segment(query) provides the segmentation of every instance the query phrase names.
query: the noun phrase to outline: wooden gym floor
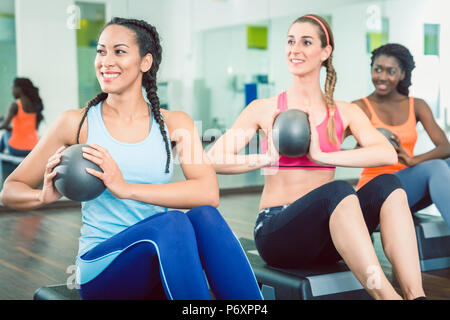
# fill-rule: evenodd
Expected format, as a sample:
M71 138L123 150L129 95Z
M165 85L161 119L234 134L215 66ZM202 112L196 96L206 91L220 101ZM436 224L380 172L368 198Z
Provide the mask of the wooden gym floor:
M67 202L60 202L59 207L23 212L13 212L0 207L0 300L25 300L32 299L34 291L41 286L64 283L74 275L73 267L78 248L78 240L81 224L81 218L80 207L72 203L66 207ZM258 207L259 192L222 195L219 209L237 237L243 237L252 239L254 223ZM424 289L429 299L450 300L450 268L422 273ZM379 234L375 234L375 247L381 263L386 274L398 290L398 284L393 276L391 266L384 256L380 243Z

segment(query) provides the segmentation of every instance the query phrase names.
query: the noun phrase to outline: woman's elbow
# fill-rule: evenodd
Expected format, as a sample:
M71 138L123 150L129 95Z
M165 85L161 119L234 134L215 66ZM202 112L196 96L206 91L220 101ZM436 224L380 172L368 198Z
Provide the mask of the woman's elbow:
M7 181L5 181L3 187L3 188L0 192L0 201L2 205L7 207L11 207L12 205L10 202L9 195L10 193L8 192L9 190L8 186Z
M220 202L220 198L217 194L217 196L211 198L210 203L209 205L214 207L217 208L219 207Z
M210 189L209 194L208 200L209 204L210 205L217 208L219 206L220 200L220 193L219 189L218 184L214 187Z
M214 179L206 181L205 182L202 187L201 198L202 196L202 202L204 202L204 205L209 205L217 208L219 206L220 198L219 186L217 178L215 174L214 175Z
M217 208L219 205L220 200L219 193L219 192L208 191L208 192L203 193L200 205L212 206L213 207Z
M213 149L210 149L206 154L207 159L208 161L212 166L215 172L217 169L217 163L216 154Z
M7 200L4 196L4 190L1 190L0 193L0 203L6 206L5 199L7 202Z
M389 145L387 150L382 154L384 155L383 159L385 163L386 166L392 166L397 164L398 162L398 158L396 150L390 145Z

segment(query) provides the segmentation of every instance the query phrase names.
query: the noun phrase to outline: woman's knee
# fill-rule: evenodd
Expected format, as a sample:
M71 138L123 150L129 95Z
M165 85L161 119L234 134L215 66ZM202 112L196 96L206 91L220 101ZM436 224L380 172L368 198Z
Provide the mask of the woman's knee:
M186 214L191 221L195 220L194 221L199 219L203 221L207 221L212 219L214 220L218 218L222 219L221 215L217 209L217 208L207 205L205 206L199 206L192 209L187 212Z
M449 168L450 163L448 159L447 160L441 159L432 159L434 160L429 160L421 163L415 166L415 167L419 169L420 168L431 175L431 174L436 173L438 174L450 169Z
M184 212L176 210L166 212L163 217L165 219L164 224L164 226L168 229L174 230L187 229L192 229L192 226L189 219Z
M379 221L379 217L382 207L387 203L393 203L398 204L403 203L408 206L407 194L400 179L396 175L390 174L382 174L373 179L358 191L358 197L367 223L375 228Z
M383 174L378 176L373 179L362 188L366 187L369 188L374 191L381 192L383 193L383 197L386 198L395 190L400 189L404 189L402 182L396 175L392 174Z
M450 170L449 165L450 167L450 159L434 159L436 160L430 160L430 162L432 162L431 168L432 166L432 171L439 175L440 174L442 175Z
M327 192L330 192L331 194L344 196L345 197L352 194L356 194L356 192L354 188L349 182L341 180L336 180L327 184Z
M343 202L344 200L351 205L358 206L358 199L354 187L349 183L345 181L341 180L336 180L328 184L326 192L329 194L330 204L330 208L329 212L330 216L335 212L337 206Z
M356 192L353 186L348 182L341 180L335 180L329 184L329 188L327 191L337 199L335 200L341 201L345 198L352 195L356 195Z

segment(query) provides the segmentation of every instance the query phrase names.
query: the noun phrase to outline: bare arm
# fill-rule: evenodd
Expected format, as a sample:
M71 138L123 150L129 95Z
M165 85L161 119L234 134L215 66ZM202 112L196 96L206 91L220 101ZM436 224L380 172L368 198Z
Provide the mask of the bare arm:
M217 178L214 169L204 151L201 142L198 132L191 118L186 114L182 112L177 112L167 123L172 138L176 143L176 148L184 175L187 180L170 183L165 185L135 185L130 189L131 193L130 199L142 201L146 199L151 199L152 203L165 207L176 208L191 208L202 205L211 205L217 207L219 204L219 188Z
M448 139L445 133L439 126L436 122L434 118L431 110L427 103L421 99L416 99L415 105L416 119L422 123L424 128L433 142L436 147L428 152L418 155L414 156L411 160L410 166L415 165L428 160L435 159L445 159L450 157L450 144Z
M0 129L8 129L12 120L13 117L17 114L18 110L18 106L15 102L13 103L12 103L9 109L7 116L3 121L4 122L0 125Z
M314 151L310 154L313 160L326 164L347 167L373 167L387 165L393 165L397 163L397 156L395 150L385 137L373 127L368 118L360 108L356 104L340 103L339 107L344 123L348 123L346 130L347 134L352 134L362 147L358 149L349 150L326 153L317 148L318 143L317 132L315 132L316 137L312 139L311 147L316 146Z
M63 113L51 126L43 137L31 152L5 181L3 187L1 194L1 200L3 204L9 207L20 210L29 210L40 207L47 203L57 200L61 195L55 191L51 180L54 176L47 177L58 162L58 158L54 157L57 150L64 146L75 144L77 126L82 115L81 110L71 110ZM41 190L39 187L44 179L44 186Z
M217 207L219 203L219 190L217 178L213 168L203 150L197 130L191 118L183 112L166 112L164 116L171 140L175 141L182 169L186 180L164 184L130 184L125 181L117 165L110 156L107 150L95 145L95 150L90 150L84 157L98 164L104 172L88 171L88 172L102 179L109 191L118 198L135 200L155 205L171 208L187 209L203 205L211 205Z
M222 174L236 174L248 172L259 169L270 164L274 160L271 160L271 156L266 154L248 154L250 155L239 154L254 136L258 129L258 119L261 113L262 105L261 100L256 100L251 103L244 109L230 129L216 141L212 148L209 150L208 155L212 162L217 173Z

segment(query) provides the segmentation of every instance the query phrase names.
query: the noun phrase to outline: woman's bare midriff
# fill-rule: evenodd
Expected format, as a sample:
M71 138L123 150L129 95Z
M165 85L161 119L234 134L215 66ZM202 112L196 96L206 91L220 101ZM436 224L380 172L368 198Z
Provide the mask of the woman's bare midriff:
M279 206L292 203L309 192L333 180L335 172L334 170L299 170L293 169L289 170L269 169L266 168L261 171L265 176L265 183L260 202L259 210L270 207Z

